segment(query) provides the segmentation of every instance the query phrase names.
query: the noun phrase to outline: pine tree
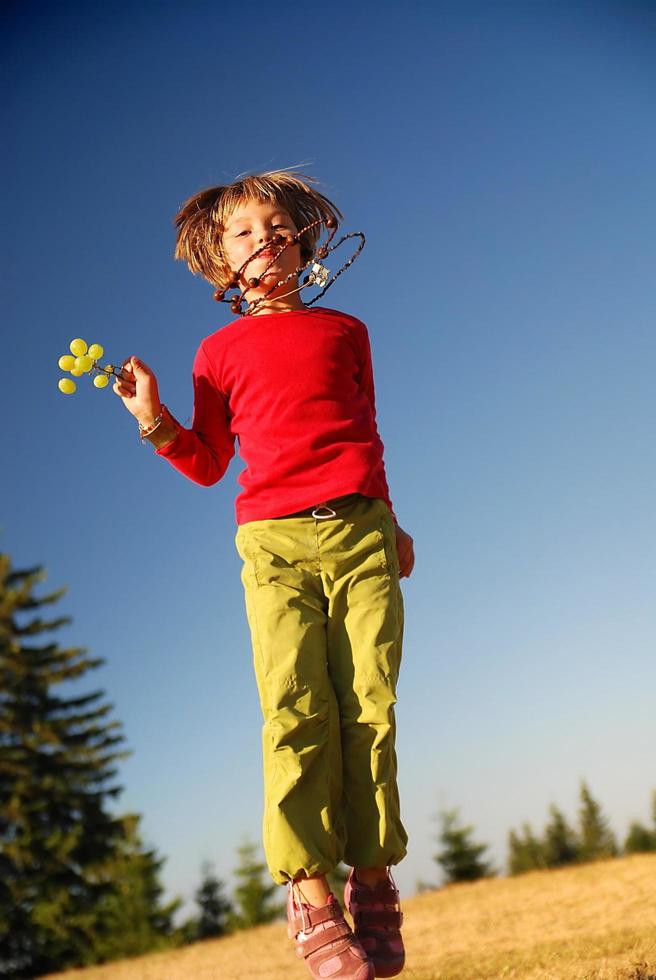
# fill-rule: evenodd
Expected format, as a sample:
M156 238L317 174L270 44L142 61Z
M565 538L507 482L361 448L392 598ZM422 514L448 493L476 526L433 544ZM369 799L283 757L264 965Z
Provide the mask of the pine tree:
M656 833L643 825L634 821L630 826L624 844L623 850L625 854L656 852Z
M138 829L140 819L138 815L131 814L120 817L125 836L117 848L112 867L113 890L99 904L94 945L95 958L99 960L111 960L119 957L136 956L147 952L167 949L182 942L183 938L174 926L173 917L183 900L176 898L165 905L161 904L163 892L160 875L164 860L152 849L145 850Z
M545 829L543 841L543 850L547 868L559 867L576 862L579 856L579 844L577 834L569 825L563 813L553 804L549 808L550 820Z
M416 879L415 884L415 892L417 895L422 894L428 892L437 891L440 886L432 882L427 882L422 879Z
M625 840L623 850L625 854L656 852L656 790L652 794L652 815L653 829L648 828L636 821L631 824Z
M200 911L200 915L195 921L194 938L199 940L218 937L224 935L228 930L228 923L233 911L231 903L223 894L224 885L215 875L210 865L206 863L202 869L202 881L195 894L195 901Z
M580 838L580 846L579 861L592 861L616 856L618 852L617 844L615 836L602 812L600 805L592 796L588 787L583 780L580 790L580 796L581 804L579 812Z
M491 865L482 859L482 855L489 847L485 844L477 844L472 841L473 826L459 826L459 811L454 809L449 811L442 811L439 815L441 822L441 831L438 839L444 848L434 857L443 869L447 883L462 881L471 881L496 874Z
M509 874L514 875L529 871L543 868L547 866L543 843L535 836L529 824L525 823L522 827L521 834L511 830L509 834L509 856L508 860Z
M70 623L69 617L41 619L40 610L62 598L64 588L36 598L32 589L46 576L40 567L13 571L8 556L0 554L0 977L29 977L69 966L98 962L111 932L105 913L122 885L120 872L127 860L148 862L148 854L137 858L126 819L110 815L106 804L122 791L115 783L116 762L130 754L118 748L123 741L119 722L107 720L112 706L102 702L102 691L72 697L57 696L53 689L64 683L75 683L87 672L104 663L80 648L61 649L55 641L37 643L35 639ZM148 873L156 875L157 867L151 861ZM155 922L155 932L167 923Z
M283 905L273 903L272 898L278 891L278 886L272 883L266 883L267 870L265 864L257 860L257 846L247 842L237 849L240 862L234 873L238 882L234 890L234 897L236 908L230 923L232 928L242 929L270 922L279 917L284 911Z

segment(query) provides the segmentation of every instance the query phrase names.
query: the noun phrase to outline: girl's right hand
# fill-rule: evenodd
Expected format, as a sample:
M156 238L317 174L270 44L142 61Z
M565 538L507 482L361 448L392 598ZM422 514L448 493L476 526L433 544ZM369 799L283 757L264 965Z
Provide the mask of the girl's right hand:
M141 360L133 356L126 360L122 366L121 371L123 378L116 378L113 388L114 392L120 397L128 411L143 425L149 425L161 412L162 408L159 396L157 380L153 371Z

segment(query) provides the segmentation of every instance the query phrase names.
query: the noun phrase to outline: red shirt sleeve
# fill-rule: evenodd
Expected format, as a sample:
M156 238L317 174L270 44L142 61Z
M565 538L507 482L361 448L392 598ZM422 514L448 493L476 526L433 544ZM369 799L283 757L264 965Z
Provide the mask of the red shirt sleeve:
M165 458L184 475L200 485L209 486L218 482L225 473L235 450L235 438L230 427L230 414L227 399L217 384L209 361L201 343L196 355L193 368L194 408L191 430L180 426L177 436L168 444L156 450L157 454Z
M361 362L359 380L360 389L366 394L371 406L373 431L376 438L382 442L377 427L376 416L375 393L371 349L367 328L360 320L360 332ZM398 524L392 505L383 462L381 456L381 477L386 495L386 500L396 524Z

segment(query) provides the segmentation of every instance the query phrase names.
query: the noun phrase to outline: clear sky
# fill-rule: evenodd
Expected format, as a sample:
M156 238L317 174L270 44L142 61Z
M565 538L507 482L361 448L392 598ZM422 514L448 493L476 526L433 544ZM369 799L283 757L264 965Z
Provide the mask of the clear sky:
M207 490L186 480L138 439L135 423L112 392L81 384L74 398L59 394L57 360L74 336L103 344L110 361L137 353L157 372L164 401L182 422L192 416L191 367L198 342L231 319L208 285L173 260L173 215L191 193L246 172L302 164L346 214L344 229L365 231L368 245L357 263L327 294L327 303L366 320L373 349L379 424L395 513L415 541L416 569L403 583L407 622L398 709L400 782L410 848L397 876L405 895L421 880L437 880L434 814L455 805L503 863L507 831L528 819L541 829L552 801L574 817L580 778L586 778L622 836L631 819L647 820L654 772L655 613L654 274L656 255L656 10L651 2L444 2L227 5L196 0L188 3L9 3L5 8L5 133L12 132L13 154L3 164L5 326L2 364L3 464L0 547L20 566L46 564L49 588L69 586L59 611L74 616L60 641L87 646L107 664L84 680L84 689L104 688L134 754L120 769L120 809L141 812L146 841L168 859L163 874L169 892L191 897L205 859L228 881L241 839L260 840L260 720L234 535L239 456L219 484Z

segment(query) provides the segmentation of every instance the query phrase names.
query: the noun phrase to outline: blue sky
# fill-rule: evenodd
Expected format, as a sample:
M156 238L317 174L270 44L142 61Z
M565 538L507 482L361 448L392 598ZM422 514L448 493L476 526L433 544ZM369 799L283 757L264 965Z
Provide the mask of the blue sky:
M507 830L528 819L541 828L551 801L575 816L579 780L585 778L623 836L630 819L648 819L653 769L655 664L654 355L656 13L648 3L355 3L313 8L255 2L233 14L214 3L10 4L5 15L6 83L5 131L14 132L12 157L3 163L6 228L3 264L7 331L2 369L5 477L2 482L1 545L18 566L45 564L49 587L69 586L59 609L74 616L60 640L88 647L107 662L84 685L104 688L134 754L121 768L121 808L141 812L145 839L168 858L163 872L168 891L190 898L207 859L228 882L242 838L260 840L260 721L234 536L239 457L214 488L196 487L139 443L135 423L112 393L83 386L72 399L57 392L57 360L74 336L103 344L110 360L138 354L157 372L163 400L182 422L191 416L191 366L198 341L230 320L229 309L213 302L210 287L173 260L173 215L191 193L248 172L302 164L345 213L344 229L367 233L365 253L327 295L328 304L364 318L372 341L380 429L395 512L415 541L416 569L403 583L407 623L398 709L400 784L411 849L397 876L405 895L421 880L437 880L434 813L456 805L502 864Z

